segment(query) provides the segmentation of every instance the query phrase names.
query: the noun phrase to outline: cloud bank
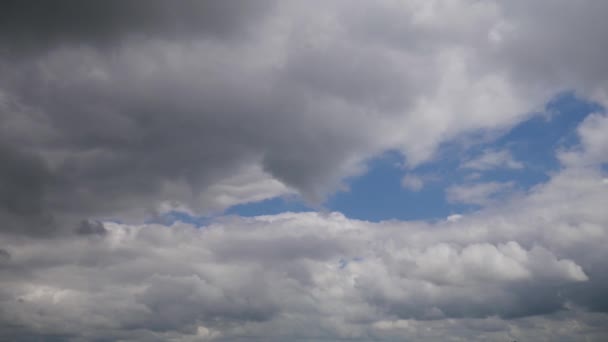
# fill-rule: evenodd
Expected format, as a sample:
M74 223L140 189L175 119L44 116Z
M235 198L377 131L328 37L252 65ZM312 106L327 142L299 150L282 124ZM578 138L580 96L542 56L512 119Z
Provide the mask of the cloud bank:
M601 209L608 196L607 188L596 169L567 169L522 199L508 202L501 208L486 209L454 222L368 222L349 219L340 214L292 213L250 218L227 217L201 229L179 222L172 226L105 223L105 234L74 235L63 239L6 239L2 262L1 318L4 338L40 336L63 339L192 340L232 340L301 338L315 340L406 338L433 341L445 335L474 340L551 339L559 334L562 339L575 341L585 336L598 341L605 337L608 318L605 314L606 252L608 216ZM577 327L557 334L562 324L573 324ZM556 329L555 335L547 335L545 329Z
M584 338L600 341L608 334L608 304L605 300L608 229L608 216L602 208L608 199L608 184L599 164L565 167L546 183L532 189L525 196L510 199L457 220L374 223L349 219L338 213L289 213L249 218L227 216L201 228L179 222L171 226L83 223L75 236L45 239L5 236L1 262L0 319L5 327L0 335L6 338L56 338L60 340L101 340L105 339L202 341L209 340L280 340L295 338L315 340L361 339L365 340L402 339L433 341L449 336L457 339L502 341L506 339L561 340L575 341ZM579 128L582 144L571 151L564 151L585 160L606 142L587 137L589 126L608 122L606 115L591 115Z
M231 1L225 4L154 1L144 8L136 1L113 1L99 5L69 1L40 5L20 1L6 3L2 20L0 101L2 130L0 144L6 171L1 180L8 189L1 210L6 229L35 234L74 227L81 219L115 217L140 219L169 207L184 208L202 214L220 211L231 205L297 192L314 204L340 188L342 179L364 172L366 160L388 149L400 150L411 167L432 158L439 144L471 132L499 132L521 121L558 91L573 89L601 101L606 91L601 44L584 45L586 34L600 36L607 31L602 21L584 20L603 12L595 1L574 6L565 1L546 3L547 8L577 22L578 31L561 32L542 7L517 1L508 3L458 1L352 3L339 1L311 4ZM213 190L230 188L230 195ZM573 58L572 51L579 51L580 59Z

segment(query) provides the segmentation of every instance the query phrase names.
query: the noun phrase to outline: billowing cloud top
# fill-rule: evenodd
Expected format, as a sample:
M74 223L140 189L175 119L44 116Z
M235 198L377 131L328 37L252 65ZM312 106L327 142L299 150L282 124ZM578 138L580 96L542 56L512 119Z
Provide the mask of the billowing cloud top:
M528 168L507 149L481 146L479 154L462 158L457 169L478 172L462 184L454 184L445 190L448 203L473 204L483 208L448 220L367 222L324 211L253 217L216 217L232 206L290 195L320 209L329 196L347 187L349 180L367 173L370 159L392 150L403 158L404 177L394 187L419 194L442 175L416 175L416 168L442 158L439 148L453 142L480 146L537 114L554 95L566 91L605 107L608 103L608 50L603 42L608 34L608 2L598 1L317 1L58 1L4 1L0 8L0 339L113 340L403 340L464 340L603 340L607 338L605 245L608 234L607 198L608 118L602 108L576 125L577 144L553 150L558 165L541 184L523 190L511 179L479 180L481 174L503 169L525 173ZM179 222L169 227L153 223L175 209L193 216L215 217L205 228Z

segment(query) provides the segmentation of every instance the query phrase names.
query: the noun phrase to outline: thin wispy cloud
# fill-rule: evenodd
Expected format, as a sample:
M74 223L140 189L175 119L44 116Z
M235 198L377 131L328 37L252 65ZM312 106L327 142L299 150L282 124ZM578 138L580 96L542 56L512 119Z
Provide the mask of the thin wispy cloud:
M492 151L494 150L485 150L482 154L466 161L460 166L467 169L482 171L490 170L500 168L514 169L517 170L522 169L524 166L522 162L516 160L508 150Z

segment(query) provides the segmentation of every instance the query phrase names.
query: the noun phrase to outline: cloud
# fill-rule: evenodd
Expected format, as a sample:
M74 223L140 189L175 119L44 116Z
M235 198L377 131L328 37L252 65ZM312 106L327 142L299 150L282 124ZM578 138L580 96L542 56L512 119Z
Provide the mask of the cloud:
M98 221L84 220L86 221L82 221L76 230L77 235L78 234L85 235L104 235L108 232L105 228L103 223Z
M2 260L2 262L6 262L10 260L10 253L9 253L5 250L4 249L0 249L0 260Z
M137 1L113 1L103 6L67 1L46 5L17 2L4 3L0 55L0 98L2 149L11 156L26 156L31 183L15 182L4 175L2 181L30 199L26 208L17 195L2 201L2 216L11 231L32 234L72 231L83 219L113 217L135 222L151 215L168 204L199 214L217 213L230 205L298 192L309 202L319 203L341 187L341 180L360 173L366 160L389 149L403 153L410 168L432 159L439 144L479 130L496 134L529 117L532 110L560 90L574 88L600 101L606 90L599 66L603 66L601 47L577 36L584 33L602 37L606 26L592 27L590 20L579 20L579 31L549 30L556 27L544 14L546 7L573 20L601 13L601 5L589 2L575 8L562 1L538 7L520 3L481 3L463 0L452 4L417 2L400 4L388 1L371 4L338 1L304 6L295 2L234 2L218 4L154 1L143 8ZM21 157L6 157L7 168L23 168ZM584 64L573 58L572 50L584 51Z
M363 172L366 161L390 149L402 153L410 170L437 157L437 147L471 134L498 135L531 116L536 109L561 90L575 90L580 96L608 105L606 46L600 43L608 33L607 2L590 1L421 1L277 2L232 1L219 3L110 1L101 5L71 1L36 4L17 0L0 4L0 242L0 339L188 341L204 340L375 339L445 340L445 336L468 340L606 339L608 317L606 253L608 218L605 212L606 114L591 114L579 127L580 146L556 154L563 166L548 181L515 198L503 196L512 183L465 184L446 189L449 200L485 206L477 212L443 222L368 222L349 219L338 213L289 213L251 218L222 217L201 229L180 222L170 227L137 223L175 208L195 214L217 213L233 205L296 193L316 205L341 188L342 181ZM503 151L490 151L471 162L474 170L519 165Z
M498 168L517 169L521 169L525 166L521 162L517 161L508 150L485 150L478 156L462 163L461 167L474 170L485 171Z
M608 128L608 116L604 113L593 113L586 118L578 128L577 132L581 140L580 145L576 146L573 150L563 150L557 155L561 162L572 167L595 166L608 162L608 138L605 133Z
M485 205L507 194L513 190L515 184L512 182L485 182L483 183L479 183L459 185L452 185L446 189L446 196L448 201L454 203L463 203L470 204Z
M539 339L566 324L576 328L560 330L562 339L576 341L582 336L605 339L608 316L606 265L608 234L608 215L602 209L608 195L603 185L605 177L600 165L563 165L562 169L521 197L511 198L460 218L435 222L405 221L368 222L350 219L339 213L287 213L247 218L235 216L218 218L203 228L181 223L168 226L153 224L134 225L111 222L83 224L81 230L96 233L101 225L104 233L92 238L78 234L52 239L3 235L5 257L0 265L0 322L7 328L0 330L0 336L7 339L60 337L64 339L197 340L245 340L255 338L277 341L293 336L310 339L390 339L396 336L432 341L443 335L476 340ZM569 152L584 157L591 149L585 147L595 134L583 128L599 118L592 116L578 129L582 146Z
M424 340L437 340L437 336L421 332L432 326L444 335L482 340L487 334L496 340L508 338L538 338L547 334L537 324L556 328L566 320L580 327L565 333L565 340L577 340L580 334L595 334L599 338L608 332L596 326L607 319L608 307L597 306L606 289L605 266L608 216L600 208L607 199L598 168L574 169L565 169L527 195L454 220L432 223L391 221L376 223L349 219L338 213L288 213L250 218L224 217L201 229L180 222L169 227L155 224L135 225L104 222L105 234L93 239L81 235L45 240L6 236L6 253L11 256L1 264L0 319L3 323L2 337L10 339L29 334L41 337L56 335L85 339L100 338L146 340L246 339L252 337L278 341L288 336L316 339L390 339L394 334Z
M407 174L402 178L401 183L402 187L416 192L421 190L422 189L424 185L424 181L419 177L411 174Z

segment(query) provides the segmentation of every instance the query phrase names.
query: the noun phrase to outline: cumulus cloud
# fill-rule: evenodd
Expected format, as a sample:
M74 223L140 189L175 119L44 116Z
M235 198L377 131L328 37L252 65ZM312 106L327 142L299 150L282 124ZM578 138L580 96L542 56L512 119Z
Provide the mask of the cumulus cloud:
M575 341L585 336L598 341L606 337L608 318L606 252L608 216L602 206L608 199L603 183L605 176L598 165L564 165L563 169L525 195L456 219L433 222L371 222L349 219L339 213L289 213L248 218L235 216L219 218L201 229L181 222L170 226L153 224L135 225L110 222L82 222L80 234L46 240L5 234L0 267L0 321L8 328L0 330L2 338L109 339L150 340L246 340L254 338L276 341L295 336L308 339L340 339L389 340L398 337L432 341L444 336L473 340L537 339L548 338L547 331L560 331L560 339ZM582 128L599 118L591 115L579 128L581 147L572 152L584 157L590 132Z
M71 231L84 219L111 217L139 220L169 205L200 214L222 211L227 206L296 192L315 204L340 188L342 179L361 173L365 160L390 148L403 153L410 168L431 159L440 143L477 131L499 132L522 120L557 91L573 88L600 101L606 85L601 75L604 58L599 45L577 37L577 33L603 36L606 27L581 19L601 13L602 4L588 2L574 7L563 1L539 7L516 1L507 3L463 1L453 2L334 2L313 4L235 1L224 4L154 1L143 7L135 1L113 1L99 5L70 1L48 4L9 1L1 11L0 72L1 148L8 170L18 168L29 181L3 174L2 180L11 190L2 203L1 216L11 231L38 234L54 230ZM578 22L579 31L552 30L554 21L545 18L545 6ZM585 64L576 60L570 51L584 51Z
M155 224L133 225L105 222L105 234L94 240L82 235L50 240L7 237L6 258L2 263L1 320L9 328L1 331L6 339L26 335L92 339L99 338L147 340L225 340L259 338L278 341L292 335L312 339L388 339L396 335L425 340L438 339L424 327L435 327L444 335L483 340L482 336L492 336L492 340L543 336L539 326L556 327L566 321L579 327L566 333L566 340L578 340L583 333L604 336L607 332L596 325L608 320L598 300L605 296L605 266L608 216L600 208L607 199L598 170L565 170L523 198L453 220L434 223L389 221L374 223L349 219L338 213L288 213L250 218L224 217L201 229L180 222L169 227ZM544 314L542 324L535 317Z
M485 206L479 212L441 222L367 222L348 219L339 214L291 213L251 218L223 217L200 229L181 223L168 227L140 222L174 209L195 214L215 214L236 204L295 194L316 205L341 188L341 182L365 171L365 162L388 149L402 154L409 170L435 158L439 146L472 133L493 136L528 118L555 93L568 90L606 105L608 96L605 37L608 33L608 2L588 1L394 1L228 1L216 2L184 1L106 1L102 4L67 0L44 4L11 0L0 5L0 339L200 341L204 340L377 339L445 340L444 336L470 340L540 339L605 340L608 317L606 251L605 171L608 121L602 112L589 116L579 128L580 145L557 153L562 166L547 182L514 199L505 195L512 183L481 183L447 188L448 200ZM462 166L481 171L497 167L521 167L506 151L488 151ZM414 190L424 185L412 177L403 184Z
M572 167L595 166L603 164L608 162L608 135L606 134L608 127L608 116L604 113L594 113L587 117L578 128L577 132L580 137L581 143L572 150L559 151L558 157L563 163Z

